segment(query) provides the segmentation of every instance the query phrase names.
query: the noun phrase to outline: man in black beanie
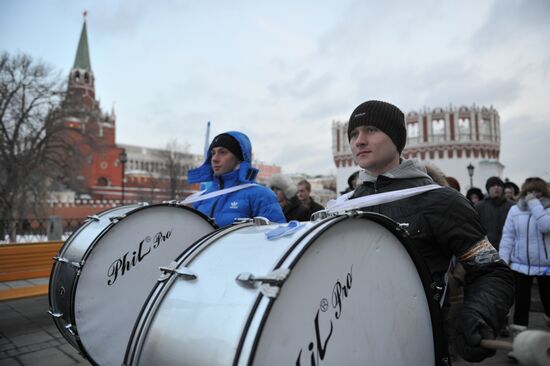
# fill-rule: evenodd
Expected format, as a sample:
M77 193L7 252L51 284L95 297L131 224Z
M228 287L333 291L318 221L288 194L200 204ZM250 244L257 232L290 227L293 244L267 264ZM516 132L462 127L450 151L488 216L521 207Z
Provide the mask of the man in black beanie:
M478 362L496 353L480 347L481 338L494 338L505 319L513 300L513 277L507 265L499 258L498 253L487 239L486 233L477 214L467 199L453 188L437 186L426 172L412 161L404 160L400 156L406 144L406 130L404 114L398 107L386 102L372 100L360 104L351 114L348 125L348 136L354 161L363 169L359 174L358 185L351 198L410 189L420 192L424 189L430 189L407 198L361 208L361 210L383 214L400 223L408 224L407 230L412 243L423 256L438 288L446 287L445 277L452 255L465 267L465 297L461 308L457 310L453 329L456 333L455 348L465 360Z
M499 177L493 176L487 179L486 184L487 195L484 199L476 204L475 208L479 215L482 223L487 232L488 239L498 251L504 225L508 212L514 203L504 197L504 183Z
M193 207L214 220L219 227L231 225L236 219L262 216L273 222L285 222L285 218L275 195L270 189L254 183L259 170L252 166L252 146L248 136L238 131L229 131L216 136L211 143L207 152L204 163L199 167L188 171L188 183L212 182L210 186L203 194L192 199Z

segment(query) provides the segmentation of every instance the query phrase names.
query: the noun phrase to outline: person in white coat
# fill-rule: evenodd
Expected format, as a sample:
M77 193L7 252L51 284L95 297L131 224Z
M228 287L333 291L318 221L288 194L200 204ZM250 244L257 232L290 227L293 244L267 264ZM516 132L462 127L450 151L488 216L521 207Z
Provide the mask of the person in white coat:
M520 193L518 203L510 209L506 219L500 244L499 251L500 257L508 263L514 274L515 280L515 309L511 328L517 332L527 328L529 315L532 281L536 277L545 315L546 322L550 327L550 192L547 182L540 178L529 178L523 183Z

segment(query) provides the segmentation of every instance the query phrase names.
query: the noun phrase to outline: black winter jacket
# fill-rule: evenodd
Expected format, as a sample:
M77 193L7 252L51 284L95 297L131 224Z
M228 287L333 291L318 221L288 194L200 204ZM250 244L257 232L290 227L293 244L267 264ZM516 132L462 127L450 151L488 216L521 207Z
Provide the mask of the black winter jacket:
M507 216L509 210L515 203L506 199L505 197L502 197L495 199L488 196L485 199L479 202L474 206L479 215L481 223L487 231L487 236L492 245L498 250L502 235L503 229Z
M401 200L370 207L363 208L362 211L376 212L387 216L400 223L409 223L408 230L412 242L425 259L434 279L440 282L448 267L451 258L454 254L466 269L464 307L472 309L481 315L488 325L497 331L504 322L513 300L513 276L507 265L500 258L497 252L487 240L485 231L476 212L467 199L454 189L448 187L444 187ZM352 198L378 193L386 192L432 184L431 178L413 165L412 161L406 161L396 168L375 178L363 173L360 177L364 181L357 188Z
M302 221L309 221L310 219L309 211L307 207L301 203L297 196L293 196L287 203L283 208L283 213L287 221L295 220Z
M308 210L308 214L310 218L313 213L314 213L321 210L324 210L324 207L320 204L316 202L313 198L310 198L309 204L304 204L304 205Z

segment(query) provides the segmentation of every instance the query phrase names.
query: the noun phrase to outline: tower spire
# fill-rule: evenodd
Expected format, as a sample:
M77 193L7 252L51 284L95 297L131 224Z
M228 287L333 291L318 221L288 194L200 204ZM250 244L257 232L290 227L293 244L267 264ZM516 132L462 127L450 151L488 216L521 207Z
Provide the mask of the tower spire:
M84 20L79 42L76 55L74 64L73 69L82 69L86 70L91 71L91 64L89 54L89 50L87 36L87 29L86 25L87 11L84 11L83 16Z

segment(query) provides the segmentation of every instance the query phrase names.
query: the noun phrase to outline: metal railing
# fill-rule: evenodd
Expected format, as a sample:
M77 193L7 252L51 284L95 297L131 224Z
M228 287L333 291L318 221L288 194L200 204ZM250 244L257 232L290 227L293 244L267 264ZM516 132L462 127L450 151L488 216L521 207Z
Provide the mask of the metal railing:
M64 240L83 223L86 218L67 218L51 217L49 218L23 218L14 220L0 219L0 244L13 243L29 243L40 242L50 240Z

